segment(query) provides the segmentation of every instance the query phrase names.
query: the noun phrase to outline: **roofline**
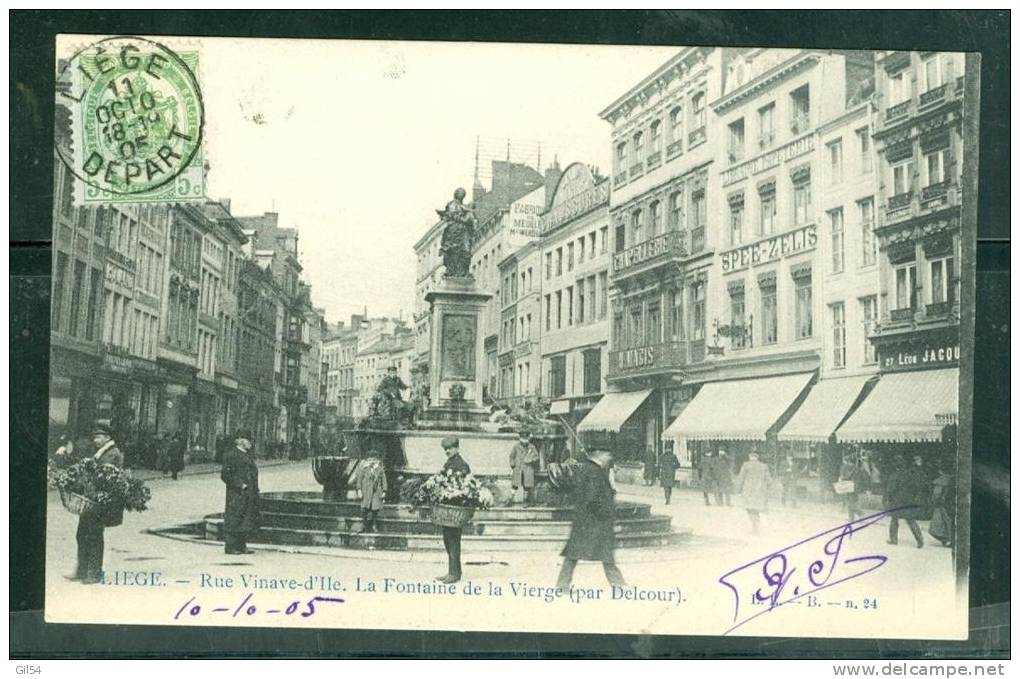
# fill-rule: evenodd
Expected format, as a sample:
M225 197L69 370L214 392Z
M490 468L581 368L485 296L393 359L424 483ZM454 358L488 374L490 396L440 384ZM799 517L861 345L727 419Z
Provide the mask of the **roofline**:
M609 114L628 100L644 89L650 84L692 53L702 47L698 46L692 46L683 48L637 84L615 100L599 113L599 117L606 121Z

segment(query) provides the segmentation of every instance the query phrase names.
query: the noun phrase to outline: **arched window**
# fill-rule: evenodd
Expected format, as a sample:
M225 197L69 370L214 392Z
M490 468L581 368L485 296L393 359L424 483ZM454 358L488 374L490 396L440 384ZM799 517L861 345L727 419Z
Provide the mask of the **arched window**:
M671 143L681 143L683 138L683 110L681 106L675 106L670 113L670 139Z
M658 200L655 200L649 206L649 238L656 236L660 230L660 223L661 215L660 204Z
M643 149L644 137L643 132L639 131L634 134L632 139L633 147L633 163L636 164L641 162L643 158Z
M635 244L641 243L643 240L643 215L641 209L636 209L631 214L631 242Z
M618 173L627 170L627 142L619 142L616 147L616 162Z
M682 228L683 220L683 194L680 190L670 194L669 211L669 225L672 230L679 230Z
M693 97L692 104L692 132L700 130L706 126L706 118L705 95L699 92Z
M650 156L661 151L661 120L654 120L650 126L650 133L649 152Z

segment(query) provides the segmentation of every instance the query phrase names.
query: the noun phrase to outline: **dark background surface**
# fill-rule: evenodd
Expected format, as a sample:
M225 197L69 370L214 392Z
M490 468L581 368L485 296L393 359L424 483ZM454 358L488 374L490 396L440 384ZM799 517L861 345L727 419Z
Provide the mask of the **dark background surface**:
M1009 13L1005 11L853 11L415 12L123 11L10 11L10 302L11 306L10 481L10 645L12 657L341 657L362 656L497 657L770 657L779 658L1002 657L1009 654L1009 443L1009 204ZM47 624L43 622L46 434L48 399L48 347L52 205L54 36L59 33L444 40L665 45L747 45L959 51L978 51L982 55L974 385L973 485L970 589L972 632L967 642L552 634L192 628Z

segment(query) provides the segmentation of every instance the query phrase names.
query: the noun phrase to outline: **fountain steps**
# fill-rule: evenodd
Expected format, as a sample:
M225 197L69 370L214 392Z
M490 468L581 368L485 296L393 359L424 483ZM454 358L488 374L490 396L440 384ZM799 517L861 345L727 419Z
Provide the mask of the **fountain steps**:
M442 536L438 534L397 533L361 533L354 530L322 530L269 526L261 528L252 541L261 543L371 550L424 551L444 551ZM559 551L565 545L566 535L554 535L543 532L528 535L510 534L491 534L483 530L482 534L471 534L468 527L463 537L464 553L476 552ZM621 549L660 547L678 544L687 540L691 532L671 530L667 527L665 533L660 529L617 533L617 547ZM205 538L211 540L221 540L222 519L215 516L205 518ZM534 529L534 524L527 524L529 528Z
M491 536L512 536L543 535L565 539L569 535L570 521L534 521L487 519L478 518L464 529L464 533ZM361 533L364 523L360 516L314 516L262 511L263 525L273 528L317 530L332 532L348 532ZM422 517L408 518L381 517L375 521L377 532L389 534L410 535L441 535L440 528ZM618 536L654 532L669 532L671 520L669 516L650 516L642 518L621 519L615 523Z

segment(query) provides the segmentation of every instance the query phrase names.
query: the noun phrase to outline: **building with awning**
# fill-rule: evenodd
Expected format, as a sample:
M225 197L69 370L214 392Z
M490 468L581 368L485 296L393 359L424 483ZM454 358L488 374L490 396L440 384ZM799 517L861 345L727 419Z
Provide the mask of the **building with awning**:
M838 442L878 443L942 442L945 427L956 424L958 412L959 368L949 368L884 374L875 387L859 407L835 433Z
M797 374L706 383L686 408L662 434L664 440L674 439L736 441L764 441L777 423L800 398L814 376L814 372Z
M841 378L823 379L813 386L800 406L777 434L777 439L781 441L795 441L821 443L828 442L836 430L858 402L869 381L875 379L870 374Z
M581 422L578 426L578 432L590 431L613 432L619 432L628 419L639 409L652 392L651 388L628 392L607 393L602 398Z

